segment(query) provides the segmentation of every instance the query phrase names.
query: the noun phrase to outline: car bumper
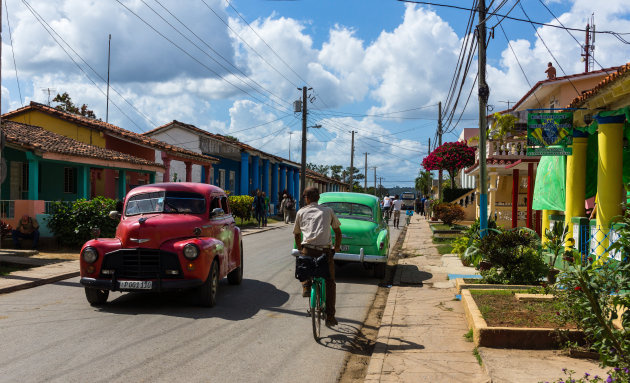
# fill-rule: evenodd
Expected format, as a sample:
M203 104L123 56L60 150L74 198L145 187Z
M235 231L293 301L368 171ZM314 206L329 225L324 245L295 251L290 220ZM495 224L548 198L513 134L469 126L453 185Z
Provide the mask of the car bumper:
M334 258L335 261L351 262L370 263L387 263L387 256L369 255L365 255L362 247L359 254L343 253L335 253ZM292 249L292 255L295 256L301 255L297 249Z
M120 289L120 282L106 279L99 279L83 277L79 280L81 284L86 287L106 290L119 291L150 292L176 291L194 288L202 285L204 281L197 279L173 280L153 280L152 287L151 289Z

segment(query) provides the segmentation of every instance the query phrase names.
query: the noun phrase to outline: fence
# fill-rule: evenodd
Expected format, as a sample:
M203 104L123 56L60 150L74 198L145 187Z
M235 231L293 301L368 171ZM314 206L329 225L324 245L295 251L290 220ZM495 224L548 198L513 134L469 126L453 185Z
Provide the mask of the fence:
M624 254L621 250L612 247L620 239L620 229L624 227L624 224L615 224L609 229L604 228L591 223L584 225L574 223L574 238L576 247L582 256L583 263L587 257L591 257L597 259L608 256L610 259L614 259L619 262L628 260L628 254Z

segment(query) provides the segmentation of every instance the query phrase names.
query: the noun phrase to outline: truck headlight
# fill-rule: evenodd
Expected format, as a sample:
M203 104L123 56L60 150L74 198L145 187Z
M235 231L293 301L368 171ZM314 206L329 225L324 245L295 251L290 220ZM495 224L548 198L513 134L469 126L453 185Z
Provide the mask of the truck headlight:
M85 262L90 263L94 263L98 258L98 254L97 250L91 247L87 247L83 250L82 255L82 257Z
M193 260L197 258L199 254L199 249L196 245L192 244L186 244L183 249L183 253L186 258L190 260Z

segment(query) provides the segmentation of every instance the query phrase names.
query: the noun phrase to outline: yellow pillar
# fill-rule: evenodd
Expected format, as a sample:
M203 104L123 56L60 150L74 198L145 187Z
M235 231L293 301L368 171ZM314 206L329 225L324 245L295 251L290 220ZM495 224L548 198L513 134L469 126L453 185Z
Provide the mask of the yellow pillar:
M565 219L565 225L568 225L568 229L567 238L574 238L572 219L574 217L585 217L585 211L586 158L587 144L587 138L583 137L573 136L572 155L567 156L566 179L566 196ZM576 135L581 135L581 132L575 131Z
M598 164L596 225L598 229L596 236L599 245L595 251L598 258L608 256L607 250L609 242L606 237L610 229L613 218L622 214L621 206L622 198L621 189L622 185L623 147L623 124L625 120L625 115L609 117L597 117L598 127Z
M554 214L555 210L542 210L542 214L541 233L541 240L544 245L547 241L546 236L546 230L550 229L550 218L549 220L550 215Z
M488 203L490 211L489 210L488 217L491 219L493 219L496 212L496 197L497 185L498 173L492 169L489 173L490 177L490 181L488 185L489 189L489 203Z

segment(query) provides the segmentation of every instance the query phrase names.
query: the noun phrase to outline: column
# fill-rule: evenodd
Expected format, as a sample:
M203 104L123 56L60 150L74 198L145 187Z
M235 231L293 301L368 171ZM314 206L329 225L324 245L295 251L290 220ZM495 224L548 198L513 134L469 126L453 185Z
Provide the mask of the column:
M297 198L294 192L294 179L293 175L294 171L292 167L291 167L287 169L287 190L290 195L297 201L299 198Z
M287 175L287 170L286 165L282 164L279 165L280 169L279 188L280 191L284 191L287 187L286 177Z
M81 198L90 199L90 183L91 179L90 174L90 168L87 166L78 166L77 171L78 171L77 178L77 197Z
M496 212L496 196L498 177L498 173L492 168L489 173L490 179L488 191L489 191L489 211L490 209L489 216L491 220Z
M278 197L279 190L278 189L278 172L279 168L278 163L274 163L272 166L271 181L271 200L274 205L276 212L279 204Z
M268 197L271 197L271 193L269 185L269 176L270 164L269 159L264 159L263 162L262 186L262 190L265 192Z
M623 144L623 126L625 119L625 115L605 117L596 116L599 125L598 130L598 169L596 207L596 226L598 230L595 238L600 243L595 252L597 256L607 258L608 254L606 250L609 244L607 236L611 226L611 222L614 217L622 215L621 205L622 199Z
M532 203L534 184L534 174L533 163L528 163L528 171L527 175L528 179L527 184L527 227L533 230L532 215L533 217L532 210Z
M165 152L161 152L162 161L164 165L165 169L163 176L163 182L170 182L170 166L171 160Z
M28 151L24 154L26 154L26 158L28 162L28 189L27 200L38 200L39 198L38 194L39 184L39 158L32 152Z
M185 169L186 173L185 180L187 182L192 182L192 163L190 162L185 162Z
M513 169L512 176L512 228L516 228L518 225L518 206L519 184L519 169Z
M252 181L251 190L261 189L260 181L259 176L260 175L259 158L258 156L251 156L252 164Z
M122 169L118 169L118 191L117 196L118 194L118 199L124 199L126 194L126 171Z
M566 181L566 196L565 219L565 225L568 225L568 229L567 238L574 238L572 219L574 217L583 217L586 215L585 210L585 195L586 173L585 171L586 163L587 139L586 134L574 129L574 134L572 148L572 155L567 156Z
M203 166L203 178L202 183L205 183L209 184L210 182L210 173L212 170L212 165L206 165L208 166Z
M249 153L245 152L241 152L241 168L240 195L248 195L249 191Z
M300 190L300 185L299 187L300 179L300 173L298 169L294 169L294 188L295 192L298 196L295 198L296 202L296 209L299 209L299 201L301 200L301 196L299 196Z

